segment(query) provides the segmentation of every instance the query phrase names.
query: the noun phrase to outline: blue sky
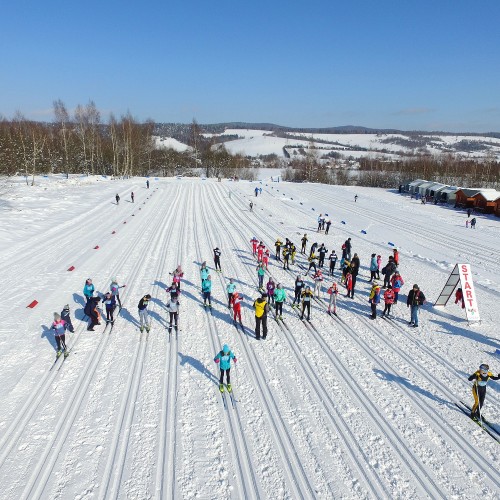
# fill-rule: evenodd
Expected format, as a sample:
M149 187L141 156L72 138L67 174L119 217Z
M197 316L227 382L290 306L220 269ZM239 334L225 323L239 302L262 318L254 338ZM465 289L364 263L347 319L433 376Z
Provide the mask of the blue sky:
M0 23L0 114L10 119L17 109L30 119L52 120L52 101L62 99L70 110L93 99L106 121L111 110L118 116L129 111L139 120L151 118L156 121L213 123L231 121L267 122L300 127L320 127L352 124L373 127L459 131L500 131L500 1L467 2L462 0L418 1L317 1L303 2L278 0L243 2L186 0L137 2L108 0L79 2L48 0L41 2L18 0L2 4Z

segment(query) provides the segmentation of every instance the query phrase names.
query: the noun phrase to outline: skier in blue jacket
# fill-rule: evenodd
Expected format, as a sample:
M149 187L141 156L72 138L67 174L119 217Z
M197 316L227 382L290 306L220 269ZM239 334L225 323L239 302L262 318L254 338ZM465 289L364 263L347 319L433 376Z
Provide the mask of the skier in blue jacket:
M95 288L92 282L92 279L88 278L85 283L83 291L85 297L87 302L93 297L94 292Z
M224 371L226 374L227 389L230 393L232 390L230 380L230 363L232 359L236 364L237 359L226 343L220 352L215 356L214 361L216 363L220 363L220 371L219 388L222 393L224 390L224 383L223 385Z
M207 301L208 299L208 304L210 308L212 307L211 302L211 294L212 284L211 277L212 276L208 275L207 279L203 280L202 285L202 291L204 302L204 307L208 306L207 305Z

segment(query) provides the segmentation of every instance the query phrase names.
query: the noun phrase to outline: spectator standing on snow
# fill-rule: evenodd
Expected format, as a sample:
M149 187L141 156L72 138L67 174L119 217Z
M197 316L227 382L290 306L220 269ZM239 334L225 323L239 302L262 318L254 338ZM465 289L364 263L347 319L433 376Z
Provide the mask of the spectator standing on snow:
M371 305L371 314L370 318L375 320L377 316L377 306L380 302L380 298L381 288L377 281L374 281L371 289L369 297L369 301Z
M400 290L404 284L404 281L402 277L399 272L397 269L391 279L391 283L392 289L394 293L394 304L397 304L398 300L398 295L400 291Z
M387 315L389 317L391 309L392 304L394 303L395 297L395 293L393 290L391 285L389 285L387 289L384 293L384 297L385 305L384 310L382 314L382 316L386 316Z
M424 304L426 299L424 294L420 290L418 285L414 284L412 289L409 293L407 299L407 307L411 307L411 318L409 324L414 326L412 327L418 327L418 320L419 308Z
M150 185L149 180L148 179L147 181L146 179L146 184L148 190Z
M370 278L369 282L372 282L377 276L378 266L377 262L376 255L374 252L372 255L371 253L370 270Z
M476 223L477 222L475 217L471 219L470 224L472 229L475 229Z
M394 257L393 256L389 256L388 262L384 268L382 270L382 274L384 275L384 279L383 288L387 288L390 282L391 276L393 275L396 270L396 265L394 261Z
M255 319L256 323L255 332L255 336L257 340L260 340L261 334L261 326L262 328L262 338L266 340L267 334L267 314L269 310L269 307L265 298L267 294L263 291L260 297L255 300L253 305L255 312Z

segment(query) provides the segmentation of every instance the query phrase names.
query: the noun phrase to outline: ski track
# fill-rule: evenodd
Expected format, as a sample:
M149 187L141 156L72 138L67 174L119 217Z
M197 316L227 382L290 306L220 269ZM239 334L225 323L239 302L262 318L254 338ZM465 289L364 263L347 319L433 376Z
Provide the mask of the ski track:
M24 262L47 282L13 290L11 297L24 303L29 297L43 297L43 303L23 321L27 332L38 330L39 318L73 290L79 290L85 276L95 276L104 289L114 274L127 286L120 295L124 306L113 328L88 333L81 309L75 312L75 333L67 336L70 357L49 361L39 353L50 349L41 337L35 350L13 360L14 345L2 340L2 368L0 431L0 496L7 498L363 498L496 498L500 490L499 457L495 441L453 406L464 390L471 391L460 364L495 356L472 347L479 338L475 332L450 337L455 352L438 334L426 335L426 324L449 322L460 329L460 322L446 313L425 310L418 333L403 326L401 306L392 308L396 319L369 321L365 289L356 292L356 300L338 300L339 317L328 316L324 298L313 300L313 322L300 322L298 310L284 307L285 322L277 322L269 312L267 340L256 342L248 325L253 323L252 297L256 289L255 260L248 249L251 236L256 235L271 249L278 234L296 238L307 226L314 239L317 212L307 210L311 203L335 207L324 186L288 185L264 189L252 214L247 209L253 187L250 183L229 184L186 179L161 181L144 193L135 182L104 186L97 201L86 200L85 207L46 230L16 243L3 253L9 260L5 275L14 281ZM164 308L167 273L181 262L183 270L179 335L167 333L168 313ZM231 371L236 408L226 393L227 409L222 404L213 356L227 342L240 360ZM199 290L199 266L204 259L210 264L214 246L221 247L223 273L212 272L214 310L204 312ZM456 235L416 223L411 226L422 248L433 250L437 239L444 255L457 255ZM350 214L397 231L406 226L406 220L352 203ZM480 269L499 268L496 252L486 244L480 257L472 241L463 241L460 255ZM244 329L232 323L232 311L227 309L226 279L232 277L245 298L242 310ZM141 335L132 311L141 296L149 292L153 297L149 309L152 331ZM412 260L447 273L450 263L433 260L403 248L404 265ZM333 223L330 236L322 236L328 245L358 234L352 227ZM284 283L288 293L295 273L282 270L272 259L267 274ZM494 384L487 394L488 408L493 411L500 398ZM484 306L497 303L494 288L487 285ZM147 196L132 204L123 199L131 190ZM384 248L387 244L359 240L359 248ZM123 197L120 207L110 205L116 191ZM441 285L427 283L429 299ZM494 335L482 342L495 348L498 341ZM298 254L294 269L303 269L303 256ZM70 264L78 269L71 274L65 270ZM472 353L457 358L456 350Z

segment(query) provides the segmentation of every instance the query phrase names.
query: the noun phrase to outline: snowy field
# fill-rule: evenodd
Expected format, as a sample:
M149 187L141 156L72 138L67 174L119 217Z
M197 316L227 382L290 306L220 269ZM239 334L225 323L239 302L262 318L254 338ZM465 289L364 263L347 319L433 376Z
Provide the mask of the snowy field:
M149 191L143 178L120 181L79 177L39 179L33 188L20 181L0 186L0 262L3 284L0 290L0 499L173 498L226 499L395 498L492 499L500 497L500 445L454 405L460 400L472 402L471 385L466 378L485 362L496 375L500 370L500 220L479 215L476 230L466 229L464 212L426 204L380 189L280 183L221 182L196 179L152 179ZM338 301L338 319L327 315L324 301L313 302L312 323L302 323L288 301L284 308L284 324L270 319L267 340L254 340L252 301L257 297L255 264L249 241L254 235L271 248L277 237L292 239L298 246L303 233L340 254L343 241L349 236L362 262L354 300L346 298L343 286ZM405 281L393 320L369 320L369 254L380 253L385 263L392 250L391 241L400 249L400 269ZM107 291L113 275L125 286L121 294L124 305L113 329L87 332L83 311L85 278L92 277L99 292ZM443 311L431 307L456 262L472 265L482 323L468 326L461 308L451 301ZM231 374L237 406L224 408L218 388L218 374L213 357L228 342L239 360ZM166 329L169 274L180 263L185 271L181 297L180 333L169 338ZM55 362L55 341L50 327L54 310L59 312L67 302L71 307L76 332L67 336L72 354ZM199 266L204 259L212 267L212 248L221 247L223 274L212 271L214 308L211 315L201 305ZM231 277L245 297L243 313L244 332L234 327L226 306L225 286ZM409 328L406 295L416 282L429 300L421 312L419 329ZM500 431L500 382L489 382L483 415ZM293 280L306 263L302 255L289 273L272 261L268 271L293 296ZM137 302L150 292L152 328L149 334L138 330ZM318 213L327 213L332 223L329 235L315 233ZM263 186L262 196L253 197L254 186ZM116 192L123 198L118 206L114 201ZM35 299L39 304L32 309L25 307ZM248 211L249 201L255 202L254 213Z

